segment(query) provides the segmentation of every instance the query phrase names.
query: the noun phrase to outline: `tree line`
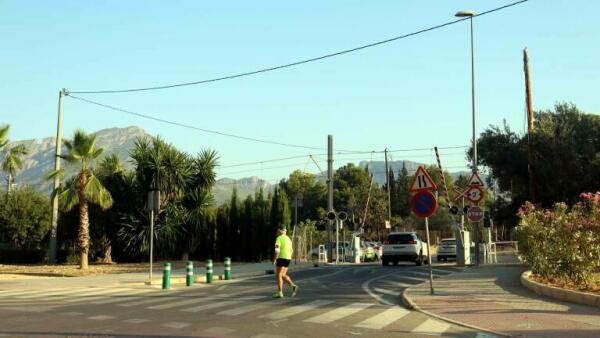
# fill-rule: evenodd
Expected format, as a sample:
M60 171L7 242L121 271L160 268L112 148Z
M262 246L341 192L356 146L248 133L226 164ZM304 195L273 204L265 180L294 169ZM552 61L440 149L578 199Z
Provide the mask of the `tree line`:
M60 200L59 231L58 236L65 250L75 256L82 267L86 266L88 256L97 261L146 261L149 253L149 214L147 206L147 193L153 190L161 190L161 206L155 217L155 250L157 259L221 259L228 256L237 261L258 261L271 258L276 227L283 225L291 230L296 218L302 226L315 232L315 241L326 239L327 186L324 177L296 170L269 190L258 189L254 194L241 199L233 185L231 199L217 206L211 192L215 184L219 158L215 150L202 150L194 155L187 154L159 137L137 139L130 154L134 169L127 170L115 155L107 157L95 144L95 137L78 130L71 139L64 142L68 152L60 158L78 168L76 176L63 178L63 185L55 193ZM557 104L553 110L536 112L535 132L530 138L533 154L537 204L548 207L558 201L573 203L583 191L600 191L600 117L583 113L572 104ZM494 191L488 190L483 204L497 227L509 230L517 224L516 211L527 200L531 200L527 167L527 135L519 135L505 125L488 127L478 138L480 164L489 170L488 184ZM385 222L388 218L388 187L375 182L368 167L361 167L349 163L334 171L333 194L335 210L348 212L349 218L345 226L348 231L363 229L365 239L380 240L386 235ZM45 248L50 226L50 199L27 186L2 195L0 210L0 242L15 248ZM411 214L409 186L413 175L404 164L399 171L389 171L392 228L403 230L422 229L422 220ZM454 197L454 188L465 190L467 183L466 175L453 179L447 172L443 173L450 195L445 197L442 178L437 167L429 165L428 170L438 187L438 211L429 221L431 229L450 232L457 219L448 214L447 199ZM0 128L0 140L3 168L9 183L13 181L22 163L20 159L27 150L15 146L8 149L8 126ZM65 175L64 171L49 173L48 178ZM471 150L467 150L465 159L470 160Z

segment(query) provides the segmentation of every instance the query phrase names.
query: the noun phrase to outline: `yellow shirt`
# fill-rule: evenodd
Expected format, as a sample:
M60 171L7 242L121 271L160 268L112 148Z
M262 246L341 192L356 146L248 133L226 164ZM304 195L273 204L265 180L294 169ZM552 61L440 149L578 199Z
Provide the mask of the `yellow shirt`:
M279 250L278 258L284 259L291 260L292 256L292 241L287 235L283 234L276 238L275 246L276 250L278 247L280 251Z

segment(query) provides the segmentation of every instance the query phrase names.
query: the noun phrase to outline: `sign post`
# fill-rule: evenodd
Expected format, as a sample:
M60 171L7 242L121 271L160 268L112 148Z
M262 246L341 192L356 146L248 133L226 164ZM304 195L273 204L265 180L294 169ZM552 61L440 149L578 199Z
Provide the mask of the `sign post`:
M150 212L150 241L149 266L150 264L149 271L149 282L151 286L153 274L153 252L154 230L154 214L160 210L160 191L155 191L148 192L148 208Z
M432 194L430 190L434 190L438 188L423 166L420 166L417 170L409 187L409 192L417 192L411 199L411 209L418 217L425 218L425 223L427 246L427 263L429 267L430 294L434 294L432 265L431 261L430 240L428 224L428 217L434 214L437 209L437 200L434 194Z

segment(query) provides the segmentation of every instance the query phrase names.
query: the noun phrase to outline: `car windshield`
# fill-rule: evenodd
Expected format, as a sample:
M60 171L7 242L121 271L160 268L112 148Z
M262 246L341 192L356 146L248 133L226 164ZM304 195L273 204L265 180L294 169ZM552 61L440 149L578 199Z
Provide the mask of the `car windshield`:
M388 237L388 242L391 244L409 244L409 241L414 241L415 239L413 235L414 234L390 234Z

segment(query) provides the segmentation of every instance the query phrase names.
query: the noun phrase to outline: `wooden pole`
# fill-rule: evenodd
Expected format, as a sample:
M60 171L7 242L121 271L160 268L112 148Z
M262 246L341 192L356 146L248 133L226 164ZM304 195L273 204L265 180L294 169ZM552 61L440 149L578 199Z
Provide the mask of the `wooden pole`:
M530 77L529 68L529 61L527 47L523 51L524 70L525 76L526 102L527 106L528 120L528 163L529 185L529 192L530 198L532 203L536 203L537 198L536 197L535 181L534 168L534 157L532 145L532 136L534 130L533 123L534 119L533 112Z

